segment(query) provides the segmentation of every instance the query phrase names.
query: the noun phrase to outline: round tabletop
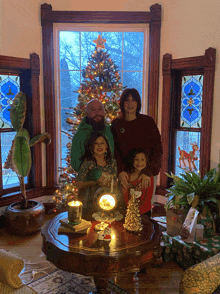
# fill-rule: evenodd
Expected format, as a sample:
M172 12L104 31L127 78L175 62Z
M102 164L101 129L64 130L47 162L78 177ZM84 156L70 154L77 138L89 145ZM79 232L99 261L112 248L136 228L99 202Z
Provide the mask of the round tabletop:
M56 216L43 227L41 231L43 242L42 249L49 261L50 261L60 269L85 275L108 277L123 271L137 271L146 263L152 261L155 255L155 251L159 249L161 233L157 223L146 216L142 216L143 230L139 233L132 233L126 230L123 226L123 222L112 222L111 227L111 239L110 243L103 240L101 241L97 239L98 235L94 225L98 223L97 221L91 221L92 225L85 234L81 234L72 232L68 233L59 233L58 230L61 225L60 220L67 218L67 211Z

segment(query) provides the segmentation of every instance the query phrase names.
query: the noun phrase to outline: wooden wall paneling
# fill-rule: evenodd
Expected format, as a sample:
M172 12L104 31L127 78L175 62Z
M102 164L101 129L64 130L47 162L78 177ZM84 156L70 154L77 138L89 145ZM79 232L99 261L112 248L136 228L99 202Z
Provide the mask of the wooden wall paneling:
M122 23L150 23L150 49L149 49L152 60L150 63L149 72L149 79L150 83L149 90L149 97L150 113L157 122L158 102L159 74L160 48L161 12L161 5L155 4L150 7L150 12L139 12L103 11L99 12L91 11L53 11L51 5L46 3L41 5L41 19L43 42L43 63L45 111L45 130L50 133L52 139L52 143L46 147L47 157L47 186L51 187L56 184L56 174L57 166L55 153L56 147L55 116L54 85L54 77L53 72L54 68L53 45L53 23Z

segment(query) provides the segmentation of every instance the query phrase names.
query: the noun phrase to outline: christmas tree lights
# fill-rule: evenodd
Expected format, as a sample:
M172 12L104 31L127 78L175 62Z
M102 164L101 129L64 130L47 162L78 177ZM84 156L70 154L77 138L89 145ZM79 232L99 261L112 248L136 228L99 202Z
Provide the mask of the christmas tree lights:
M82 73L83 79L79 89L75 92L78 93L78 104L74 107L70 107L68 112L66 122L70 127L69 132L61 131L67 135L69 141L67 145L67 155L65 159L67 166L66 168L59 168L60 175L59 180L60 188L55 192L54 199L56 206L53 211L64 211L67 207L67 203L72 200L76 200L78 191L76 179L77 175L72 168L70 164L71 159L70 156L72 139L81 121L86 115L86 106L89 101L93 99L98 99L104 105L106 122L109 123L119 115L120 108L119 107L119 100L122 90L125 88L120 81L121 77L120 77L117 65L113 61L105 48L104 43L107 41L99 35L97 39L93 41L96 45L95 49L91 55L85 68Z

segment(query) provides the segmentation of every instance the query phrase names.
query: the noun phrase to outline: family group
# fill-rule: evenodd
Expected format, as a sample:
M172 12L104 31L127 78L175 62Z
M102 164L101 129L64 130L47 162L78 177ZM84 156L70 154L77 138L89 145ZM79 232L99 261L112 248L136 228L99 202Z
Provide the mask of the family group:
M156 124L152 117L140 113L141 107L141 99L138 91L133 88L127 88L122 92L119 103L121 114L108 125L105 120L105 112L103 104L97 99L91 100L86 107L86 115L82 120L72 140L71 159L71 166L78 174L78 179L79 198L83 203L85 211L91 209L94 203L94 194L100 187L110 185L110 182L114 180L114 185L118 187L126 206L130 198L130 187L141 192L138 201L141 214L146 214L151 215L151 204L155 186L155 178L158 174L161 166L162 150L161 137Z

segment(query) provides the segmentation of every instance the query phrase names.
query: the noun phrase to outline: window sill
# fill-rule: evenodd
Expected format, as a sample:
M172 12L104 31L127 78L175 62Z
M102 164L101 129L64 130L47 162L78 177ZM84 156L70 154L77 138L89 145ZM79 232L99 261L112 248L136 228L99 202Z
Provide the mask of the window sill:
M26 191L27 197L27 199L35 199L41 197L45 195L53 195L54 191L58 188L56 187L40 187L42 188L37 188L31 189ZM6 207L12 203L21 201L21 193L19 192L15 192L10 194L5 195L0 198L0 208L5 207ZM1 212L1 208L0 210Z

